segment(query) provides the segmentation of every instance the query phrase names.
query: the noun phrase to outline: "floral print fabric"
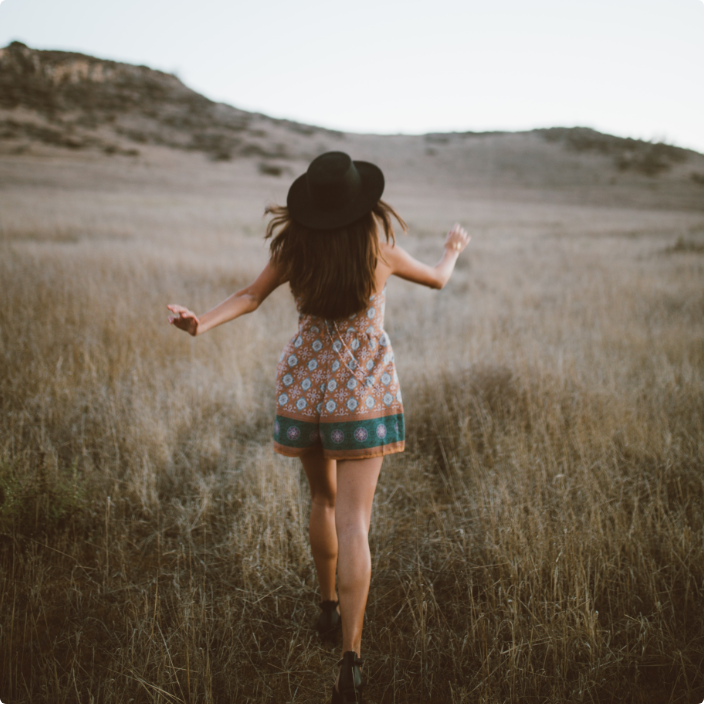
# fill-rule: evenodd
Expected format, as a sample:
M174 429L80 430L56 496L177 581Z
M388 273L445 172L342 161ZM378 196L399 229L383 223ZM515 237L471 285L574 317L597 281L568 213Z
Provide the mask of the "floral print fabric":
M405 435L401 392L394 364L394 354L387 334L384 330L385 290L370 297L367 309L349 317L333 321L299 313L299 330L284 348L277 369L276 395L277 411L274 431L275 451L288 456L299 456L319 442L326 457L338 459L366 458L403 451Z

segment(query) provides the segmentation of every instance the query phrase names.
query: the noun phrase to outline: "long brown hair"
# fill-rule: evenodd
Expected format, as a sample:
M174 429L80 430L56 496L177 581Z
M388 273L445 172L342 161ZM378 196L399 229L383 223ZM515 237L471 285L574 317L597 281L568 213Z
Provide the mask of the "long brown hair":
M374 292L376 266L381 255L378 231L382 228L387 242L396 243L391 217L397 220L404 232L408 230L406 224L391 206L380 200L372 211L350 225L332 230L313 230L292 220L286 206L268 205L264 213L274 215L267 227L265 239L272 238L270 249L272 263L282 268L303 313L333 320L351 315L363 309Z

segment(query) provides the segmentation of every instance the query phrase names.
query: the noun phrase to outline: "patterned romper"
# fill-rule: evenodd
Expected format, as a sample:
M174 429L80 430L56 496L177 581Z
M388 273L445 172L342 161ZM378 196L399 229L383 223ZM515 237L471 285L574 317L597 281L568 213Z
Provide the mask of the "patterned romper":
M329 320L299 313L299 330L284 348L277 369L277 411L274 433L275 452L292 457L301 456L314 446L321 445L324 456L333 459L363 459L404 451L404 420L401 394L390 341L383 327L386 289L370 297L369 308L347 318Z

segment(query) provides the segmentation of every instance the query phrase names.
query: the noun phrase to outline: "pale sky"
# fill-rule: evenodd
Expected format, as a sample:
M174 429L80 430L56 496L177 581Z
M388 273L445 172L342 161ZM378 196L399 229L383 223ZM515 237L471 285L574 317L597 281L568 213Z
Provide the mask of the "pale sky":
M346 131L382 133L483 130L585 125L613 134L668 141L704 152L704 2L700 0L471 0L358 0L354 3L329 0L123 0L119 3L91 0L5 0L0 5L0 47L17 38L32 47L71 50L175 72L187 85L211 98L245 109Z

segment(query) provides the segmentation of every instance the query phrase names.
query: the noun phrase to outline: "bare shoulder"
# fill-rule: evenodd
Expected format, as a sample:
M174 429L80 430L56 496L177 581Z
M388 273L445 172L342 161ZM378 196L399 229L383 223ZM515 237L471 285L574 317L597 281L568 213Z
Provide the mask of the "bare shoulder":
M284 284L288 281L288 277L283 266L270 258L262 274L266 274L272 276L278 281L278 285Z
M390 274L395 274L406 269L410 263L415 261L413 257L404 248L397 244L393 244L385 242L380 247L382 257L390 270Z
M387 242L380 242L380 252L382 258L391 269L394 269L393 263L398 261L402 257L405 252L398 244L394 244Z
M238 293L251 296L259 303L265 300L276 288L285 283L287 279L282 267L278 266L270 260L263 269L256 279L248 286Z
M385 261L385 270L387 276L394 275L409 281L433 288L442 288L436 269L417 260L401 246L384 243L381 248L381 253Z

